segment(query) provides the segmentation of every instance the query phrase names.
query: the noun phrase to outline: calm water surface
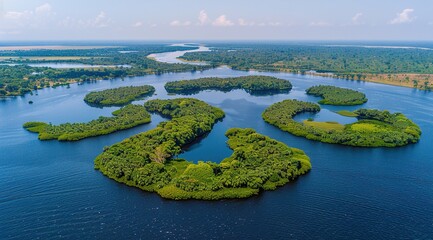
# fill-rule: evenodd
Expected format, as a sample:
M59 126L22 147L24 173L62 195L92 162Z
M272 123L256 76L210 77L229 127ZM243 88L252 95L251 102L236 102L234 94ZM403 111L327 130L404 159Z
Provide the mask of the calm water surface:
M169 74L102 81L81 85L39 90L37 94L0 100L0 239L94 239L221 239L433 239L433 157L431 152L433 145L433 94L411 89L354 81L279 73L263 73L234 71L225 67L202 72ZM222 77L252 75L253 74L268 75L290 80L295 88L288 94L255 97L239 89L228 93L205 91L192 96L224 109L226 118L217 124L208 136L189 148L181 157L194 161L205 160L220 161L232 153L226 146L224 132L230 127L249 127L294 147L301 148L311 157L312 171L291 184L246 200L225 200L213 202L164 200L156 195L125 186L107 178L93 168L93 161L103 148L138 133L154 128L163 118L152 114L152 123L105 136L86 139L78 142L39 141L36 135L22 129L23 122L39 120L54 123L89 121L101 115L108 116L117 108L92 108L84 103L83 98L88 92L122 86L150 84L156 87L156 95L148 99L180 97L167 95L163 87L165 82L186 79L218 76ZM402 112L419 124L423 132L421 141L417 144L394 149L382 148L371 149L340 146L311 141L293 136L267 124L260 117L263 110L271 104L288 98L311 101L319 100L304 94L305 89L316 84L330 84L362 91L370 99L363 107ZM353 110L359 107L323 106L322 112L315 116L316 120L350 122L352 118L345 118L333 112L343 109ZM298 121L312 116L298 116ZM28 104L31 99L35 104Z

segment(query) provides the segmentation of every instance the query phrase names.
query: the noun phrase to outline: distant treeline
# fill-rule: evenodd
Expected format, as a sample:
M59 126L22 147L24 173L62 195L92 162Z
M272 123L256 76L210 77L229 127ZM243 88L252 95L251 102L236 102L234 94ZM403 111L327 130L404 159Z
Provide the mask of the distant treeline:
M353 74L362 78L362 73L424 73L433 74L433 51L429 51L417 49L376 48L354 47L321 46L313 45L278 44L243 44L236 44L218 45L215 51L186 53L182 58L187 60L196 61L205 61L215 65L227 64L235 69L245 70L254 69L268 71L278 71L285 70L295 72L304 72L312 70L319 72L329 72L337 74Z
M0 65L0 97L5 96L13 96L22 95L36 89L66 85L71 83L105 79L120 78L131 76L138 76L150 74L160 74L168 72L200 71L211 68L211 66L202 66L186 64L173 64L158 62L146 57L152 53L195 49L191 47L172 47L160 45L144 45L142 46L130 46L122 48L113 48L78 50L40 50L18 51L1 51L0 56L17 57L3 62L16 63L20 64L15 66ZM64 69L56 69L45 67L32 67L21 64L38 63L40 62L69 62L96 65L106 65L111 67L80 68ZM59 60L43 60L39 59L25 58L31 56L44 57L54 57L58 56ZM61 57L74 56L73 59L62 60ZM119 66L126 64L132 67L127 68ZM128 53L119 53L122 51L137 51Z

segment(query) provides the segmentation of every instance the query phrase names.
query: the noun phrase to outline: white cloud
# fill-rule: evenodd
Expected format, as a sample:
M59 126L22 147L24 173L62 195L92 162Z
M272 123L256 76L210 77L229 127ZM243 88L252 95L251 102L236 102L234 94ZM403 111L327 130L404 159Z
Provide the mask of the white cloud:
M248 26L248 24L244 19L240 18L238 20L239 25L242 26Z
M333 25L329 23L324 21L318 21L316 22L312 22L311 21L310 26L317 27L327 27Z
M46 14L51 12L52 8L52 6L48 3L46 3L42 5L35 8L35 13L38 14Z
M360 22L361 17L362 19L363 13L356 13L352 18L352 23L357 24L361 23Z
M33 9L19 11L7 11L2 14L0 10L0 29L16 30L20 29L41 28L48 26L52 20L52 17L56 14L52 10L51 4L46 3ZM23 31L17 31L20 32L25 32Z
M239 26L254 26L255 24L255 22L249 22L242 18L239 18L238 21Z
M178 20L175 20L171 22L170 25L171 26L177 27L186 26L190 26L191 24L191 22L189 21L182 22Z
M110 18L108 18L105 12L103 11L102 11L94 17L89 19L79 19L73 18L69 16L66 17L60 21L59 21L57 25L62 27L77 28L103 28L108 27L111 22L112 22ZM133 26L137 24L136 22Z
M199 14L198 21L199 19L199 25L205 25L208 21L209 19L207 13L206 14L205 10L201 10Z
M234 24L233 22L228 19L227 19L226 15L222 15L218 17L212 24L215 26L233 26Z
M135 23L131 26L135 27L139 27L143 26L143 23L140 21L139 21Z
M106 13L103 11L102 11L93 19L89 20L89 25L95 27L100 28L107 27L109 24L111 20L107 18Z
M14 11L8 11L10 12L6 12L3 17L8 20L18 20L23 18L23 17L31 15L31 12L27 11L20 12Z
M281 26L281 23L279 22L269 22L268 25L271 26Z
M411 22L416 18L411 16L411 15L414 11L414 9L406 8L408 9L404 9L401 13L397 13L397 14L396 18L392 19L390 22L390 24L396 24L407 23Z

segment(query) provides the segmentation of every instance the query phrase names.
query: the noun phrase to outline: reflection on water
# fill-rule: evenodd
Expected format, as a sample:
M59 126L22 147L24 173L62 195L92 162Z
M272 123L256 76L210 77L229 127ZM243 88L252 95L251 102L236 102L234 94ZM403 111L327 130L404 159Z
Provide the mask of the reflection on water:
M349 124L353 123L357 121L357 118L351 117L346 117L338 114L338 113L331 111L327 109L321 109L321 111L317 113L306 112L304 113L298 114L292 118L296 121L301 122L305 120L312 119L313 121L320 122L337 122L341 124Z

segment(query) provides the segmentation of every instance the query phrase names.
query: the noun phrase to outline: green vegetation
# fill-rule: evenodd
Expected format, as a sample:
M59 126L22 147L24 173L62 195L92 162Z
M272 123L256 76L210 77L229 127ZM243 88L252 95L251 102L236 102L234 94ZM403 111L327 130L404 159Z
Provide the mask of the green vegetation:
M343 110L339 110L341 111L336 112L337 114L347 117L356 117L359 115L351 111Z
M360 46L347 47L305 44L303 45L286 43L282 44L250 44L246 43L234 44L215 44L211 46L216 50L207 52L195 52L187 53L181 58L190 61L202 61L207 62L214 66L227 65L237 70L279 71L286 72L319 74L345 79L370 81L429 90L433 89L433 52L419 49L412 49L368 48ZM422 76L415 76L411 74L425 74Z
M324 98L318 102L321 104L336 105L359 105L367 102L366 95L362 93L354 90L343 88L332 86L328 86L321 85L317 86L314 86L307 89L306 92L309 95L318 96Z
M417 49L402 49L351 47L328 46L322 45L303 45L286 43L284 44L254 44L243 43L239 44L213 44L216 50L207 52L191 52L184 55L182 59L194 61L203 61L208 62L214 65L227 65L239 70L248 70L253 69L267 71L277 71L306 72L311 70L319 72L328 72L340 75L344 75L351 79L362 79L364 73L416 73L433 74L433 52Z
M226 132L229 147L234 150L233 155L223 160L220 164L209 162L200 162L195 164L182 159L172 158L182 151L182 147L191 143L199 137L209 132L215 122L223 118L224 114L221 110L196 99L182 98L170 100L152 100L145 103L147 110L153 112L157 112L165 116L172 117L170 121L160 123L157 128L139 134L106 148L95 160L95 168L114 180L149 191L154 191L164 198L180 200L185 199L193 199L214 200L226 198L245 198L259 193L260 190L272 190L286 183L307 172L311 167L309 159L304 152L298 149L289 148L284 144L257 133L251 129L231 129Z
M345 126L337 122L323 122L307 121L303 121L303 122L305 126L309 126L315 128L324 129L322 130L330 131L334 130L335 131L339 131L344 130Z
M291 83L289 81L267 76L242 76L244 77L228 78L218 78L214 77L206 78L202 78L194 80L184 80L166 83L165 88L168 93L195 94L203 90L217 90L227 92L236 89L245 89L248 93L256 95L259 94L285 93L290 91L292 87Z
M93 120L87 123L66 123L58 125L58 126L41 122L28 122L23 125L24 128L32 132L39 133L38 139L45 140L56 139L60 141L76 141L85 138L108 134L113 132L130 128L139 125L151 122L150 115L143 106L135 105L131 104L113 112L114 117L105 117L101 116L97 120Z
M351 124L343 125L331 122L323 123L319 123L311 121L305 121L302 123L296 122L293 118L296 114L304 112L319 112L321 108L317 104L293 100L284 100L284 101L274 104L269 107L263 112L262 116L265 121L279 128L284 131L313 140L329 143L363 147L396 147L418 142L421 134L421 130L417 125L400 113L396 113L392 114L387 111L360 109L354 112L357 116L358 122Z
M7 64L19 64L14 66L0 65L0 97L9 96L16 96L23 95L37 89L48 87L55 87L77 82L84 82L133 76L140 76L150 74L160 74L170 72L199 71L211 68L211 66L202 66L186 64L172 64L159 62L147 58L148 54L155 53L185 50L193 50L193 47L171 47L163 45L132 45L124 47L92 49L80 50L76 49L62 50L38 50L20 51L16 50L12 51L0 51L0 60ZM57 69L45 67L31 67L27 65L34 63L77 63L108 66L110 67L79 68ZM133 51L135 52L123 53L118 51ZM131 67L122 67L127 64Z
M95 92L92 92L86 95L84 99L85 102L92 105L103 106L113 106L124 105L129 103L142 97L149 96L155 92L155 88L153 86L146 85L142 86L134 86L122 87Z

